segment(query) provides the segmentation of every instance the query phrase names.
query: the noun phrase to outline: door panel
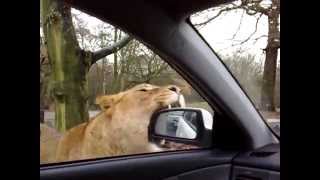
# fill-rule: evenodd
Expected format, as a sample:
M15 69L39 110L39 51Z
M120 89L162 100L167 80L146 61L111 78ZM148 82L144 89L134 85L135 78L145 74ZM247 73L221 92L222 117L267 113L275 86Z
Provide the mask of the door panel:
M232 170L233 171L232 173L233 175L231 180L280 180L280 172L276 171L261 169L255 168L251 168L238 166L234 166Z
M239 154L234 160L234 165L249 167L264 169L276 171L280 171L280 144L271 144L261 148L243 153Z
M185 173L172 177L164 179L165 180L200 180L198 179L205 180L228 180L229 178L231 167L231 165L227 164L223 165L219 165L206 168L204 168L192 171Z
M271 144L266 146L265 146L256 150L250 151L244 153L240 153L233 161L232 176L232 180L280 180L280 144Z
M48 167L42 167L40 171L40 178L43 180L50 180L57 179L61 180L66 179L75 179L79 180L86 179L99 180L105 179L130 180L134 179L145 180L161 180L169 177L179 179L195 179L196 177L203 179L207 179L211 176L211 179L227 179L230 175L230 168L232 159L236 156L236 152L223 152L219 150L192 150L190 151L181 151L160 153L148 154L133 156L115 158L111 158L92 161L75 163L71 164L50 166ZM203 178L198 177L201 175Z

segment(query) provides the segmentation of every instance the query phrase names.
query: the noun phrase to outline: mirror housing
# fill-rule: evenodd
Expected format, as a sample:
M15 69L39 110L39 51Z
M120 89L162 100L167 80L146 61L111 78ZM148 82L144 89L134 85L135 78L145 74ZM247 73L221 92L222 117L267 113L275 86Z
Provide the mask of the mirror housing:
M210 147L212 144L212 137L213 115L205 109L199 108L171 108L158 111L153 114L151 118L148 131L148 135L149 141L159 145L164 141L179 143L196 146L202 147Z

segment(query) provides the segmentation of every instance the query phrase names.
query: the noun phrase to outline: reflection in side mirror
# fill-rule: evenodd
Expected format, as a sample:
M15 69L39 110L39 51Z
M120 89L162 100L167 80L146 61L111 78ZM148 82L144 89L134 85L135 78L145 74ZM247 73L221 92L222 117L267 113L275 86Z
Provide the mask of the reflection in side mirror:
M207 145L211 144L213 117L209 112L203 109L199 108L170 108L172 109L167 109L157 112L152 116L149 128L149 141L159 141L164 140L176 142L193 145L201 145L205 144Z
M177 111L172 111L161 113L157 119L155 126L155 133L159 135L166 136L181 138L191 139L195 139L197 135L197 132L199 127L198 123L199 119L197 112L191 111L185 111L179 110Z

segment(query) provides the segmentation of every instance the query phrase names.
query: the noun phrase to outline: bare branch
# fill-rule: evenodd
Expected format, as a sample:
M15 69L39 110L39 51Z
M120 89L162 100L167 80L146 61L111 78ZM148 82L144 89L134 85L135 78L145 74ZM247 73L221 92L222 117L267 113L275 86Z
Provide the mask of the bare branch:
M237 9L241 8L241 6L232 6L234 7L229 7L223 8L214 16L208 19L207 20L200 23L194 24L194 26L201 26L205 25L213 20L219 16L224 12Z
M256 42L262 38L265 38L263 37L268 38L268 36L266 35L262 35L254 39L252 40L254 40L253 45L257 43Z
M93 52L92 63L93 65L96 62L100 59L111 54L116 52L123 47L129 43L133 38L129 36L128 36L126 37L125 37L121 40L108 47L103 48L95 52Z
M262 0L241 0L241 7L247 11L245 12L249 15L254 15L258 13L261 13L268 16L268 12L270 7L266 8L260 5L260 2L261 4Z
M245 43L251 39L253 35L257 32L258 24L260 20L260 18L261 18L263 14L260 14L256 21L255 28L255 30L243 41L242 41L238 44L234 44L231 46L241 45Z
M245 6L241 7L245 10L246 14L252 16L252 15L256 15L258 12L251 9L251 8Z
M251 15L261 14L269 16L268 15L270 14L268 14L271 7L264 7L259 4L263 1L261 0L241 0L241 4L237 5L236 3L232 3L228 4L229 6L222 8L221 8L217 14L200 23L194 24L194 26L203 26L210 22L218 17L224 12L237 9L244 9L246 13L246 14Z
M244 16L245 11L244 10L241 16L239 24L236 31L231 39L234 39L238 33L241 27L243 18Z

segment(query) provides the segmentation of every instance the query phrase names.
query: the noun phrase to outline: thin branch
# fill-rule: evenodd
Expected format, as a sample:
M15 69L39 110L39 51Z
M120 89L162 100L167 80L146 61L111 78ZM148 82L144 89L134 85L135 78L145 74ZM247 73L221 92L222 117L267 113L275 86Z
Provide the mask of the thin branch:
M241 0L241 7L247 11L245 12L249 15L254 15L258 13L261 13L268 16L268 12L270 7L266 8L261 6L260 4L262 1L263 0L251 1L245 0Z
M93 64L99 60L100 59L111 54L116 52L123 47L129 43L133 38L129 36L126 36L121 40L108 47L103 48L97 51L93 52L92 63Z
M246 14L251 15L262 14L267 16L269 15L269 11L271 7L264 7L259 4L263 1L261 0L251 1L245 0L241 0L241 4L239 5L232 3L228 4L233 6L230 7L229 5L229 7L221 8L218 13L214 16L200 23L197 23L193 25L196 26L201 27L203 26L210 22L218 17L224 12L237 9L244 9L246 13Z
M245 11L244 10L241 16L239 24L236 31L233 36L232 39L234 39L240 30L242 23L242 22L244 15Z
M252 15L256 15L258 12L259 11L254 11L252 8L243 6L244 11L245 9L246 14L252 16Z
M260 40L262 38L267 37L265 38L269 37L266 35L262 35L254 39L252 40L254 40L253 45L255 45L259 39Z
M260 20L260 18L261 18L263 14L259 14L261 15L257 18L255 26L255 30L243 41L242 41L238 44L233 44L232 46L242 45L243 44L250 40L255 33L256 33L258 28L258 24Z
M205 25L213 20L219 16L224 12L232 10L241 8L241 6L235 6L233 7L227 7L222 9L214 16L208 19L207 20L200 23L194 24L194 26L201 26Z

